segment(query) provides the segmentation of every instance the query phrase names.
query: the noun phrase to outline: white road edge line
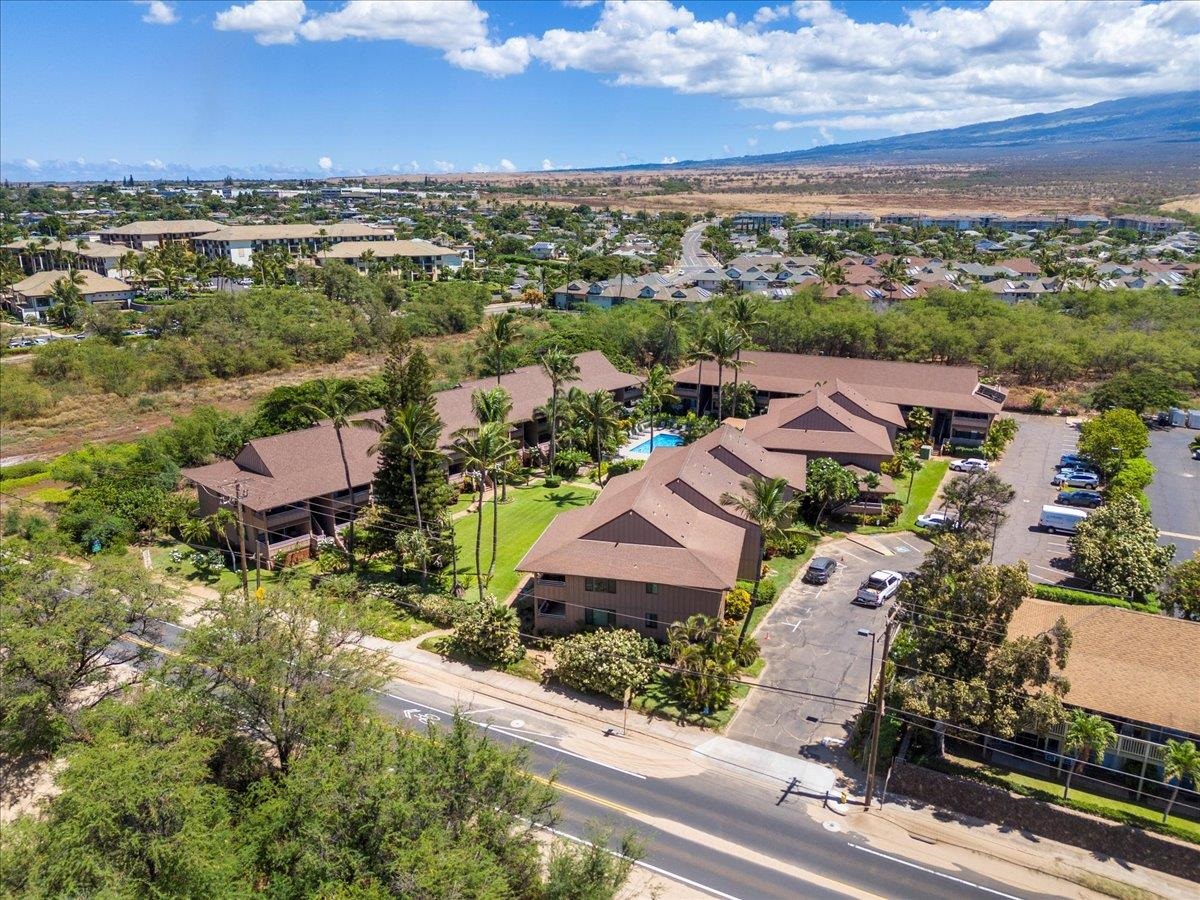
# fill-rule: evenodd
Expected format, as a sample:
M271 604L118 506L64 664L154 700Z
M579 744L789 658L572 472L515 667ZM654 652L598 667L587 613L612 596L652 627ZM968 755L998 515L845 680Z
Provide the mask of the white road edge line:
M996 890L916 863L851 842L846 842L850 847L900 864L933 875L1010 900L1023 900L1023 898Z
M678 882L697 889L723 900L739 900L739 898L703 884L640 860L634 860L633 864ZM573 842L586 846L594 846L591 842L549 826L539 826L544 830ZM621 857L619 853L608 848L601 848L611 855Z
M565 755L642 780L646 780L647 776L605 763L562 748L526 737L511 730L491 723L473 722L470 723L485 729L494 729L510 737L524 741L561 754ZM411 704L450 717L453 713L408 698L378 690L373 690L373 692L405 704Z

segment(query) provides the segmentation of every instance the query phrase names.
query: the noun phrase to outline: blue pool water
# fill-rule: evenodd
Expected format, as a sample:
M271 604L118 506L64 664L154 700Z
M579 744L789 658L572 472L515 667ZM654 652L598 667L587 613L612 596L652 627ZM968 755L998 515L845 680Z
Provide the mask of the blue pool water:
M653 449L661 447L674 447L683 445L684 441L682 437L676 434L670 433L656 433L653 438L653 445L651 445L651 440L648 439L632 447L628 452L631 454L644 455L648 455Z

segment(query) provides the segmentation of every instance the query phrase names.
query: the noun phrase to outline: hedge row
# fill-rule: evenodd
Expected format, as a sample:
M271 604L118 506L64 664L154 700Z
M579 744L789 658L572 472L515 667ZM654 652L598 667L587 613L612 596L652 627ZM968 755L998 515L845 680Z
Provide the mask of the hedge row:
M1036 584L1034 588L1034 596L1039 599L1073 605L1089 605L1108 606L1156 614L1162 612L1157 602L1153 599L1145 603L1137 603L1107 595L1052 585Z

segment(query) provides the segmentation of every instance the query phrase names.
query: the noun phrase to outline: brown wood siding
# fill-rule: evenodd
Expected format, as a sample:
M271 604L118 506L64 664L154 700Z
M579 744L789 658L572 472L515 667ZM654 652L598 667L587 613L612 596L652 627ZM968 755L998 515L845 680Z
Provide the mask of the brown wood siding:
M634 511L628 511L582 536L586 539L609 542L671 547L680 547L680 544Z
M783 424L783 428L803 429L832 432L848 432L853 429L840 422L824 410L818 409L812 409Z
M656 640L665 641L667 628L672 622L681 621L696 613L714 616L723 615L723 592L707 591L664 584L659 585L659 594L647 594L644 582L617 580L615 593L591 592L584 590L584 577L567 576L564 584L534 579L535 630L553 633L568 633L585 628L585 610L589 608L614 610L617 615L616 627L630 628ZM566 604L564 617L553 617L542 614L540 607L543 600L558 601ZM646 629L645 613L658 614L658 629Z

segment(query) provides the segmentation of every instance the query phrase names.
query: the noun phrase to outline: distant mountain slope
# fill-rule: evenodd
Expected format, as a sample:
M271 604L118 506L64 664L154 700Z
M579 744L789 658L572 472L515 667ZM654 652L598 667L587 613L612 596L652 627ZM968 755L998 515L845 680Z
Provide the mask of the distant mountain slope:
M957 162L1032 159L1046 162L1109 158L1133 152L1160 160L1196 161L1200 154L1200 92L1181 92L1106 101L1090 106L959 127L860 142L822 146L809 149L712 160L689 160L667 165L622 167L672 170L720 166L773 165L811 163Z

